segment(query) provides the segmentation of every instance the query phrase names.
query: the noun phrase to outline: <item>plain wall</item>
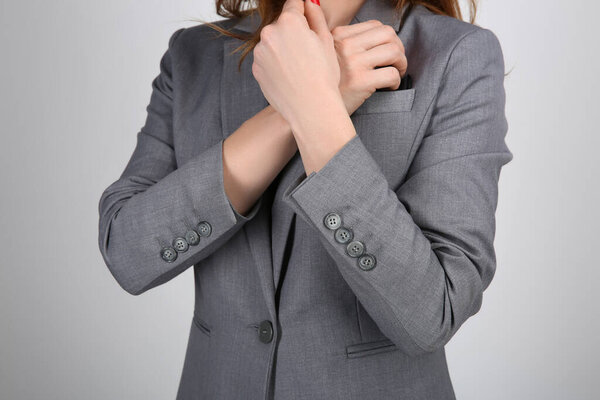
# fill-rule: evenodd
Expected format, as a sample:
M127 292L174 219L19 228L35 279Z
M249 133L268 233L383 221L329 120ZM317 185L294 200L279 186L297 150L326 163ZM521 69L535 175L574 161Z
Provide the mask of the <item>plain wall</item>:
M169 37L177 28L196 24L185 19L218 20L212 1L147 1L0 0L0 112L1 130L0 163L0 253L0 399L174 399L184 358L193 304L193 277L191 269L175 279L140 296L131 296L120 288L103 263L97 244L98 202L102 191L120 175L134 148L137 133L144 121L152 84ZM493 30L502 42L508 75L505 81L509 127L507 141L515 159L502 170L497 221L497 274L484 296L482 311L467 321L447 346L448 363L458 399L600 399L599 300L600 267L594 253L598 248L599 205L598 126L600 57L596 37L600 37L599 6L591 1L501 1L481 0L477 23Z

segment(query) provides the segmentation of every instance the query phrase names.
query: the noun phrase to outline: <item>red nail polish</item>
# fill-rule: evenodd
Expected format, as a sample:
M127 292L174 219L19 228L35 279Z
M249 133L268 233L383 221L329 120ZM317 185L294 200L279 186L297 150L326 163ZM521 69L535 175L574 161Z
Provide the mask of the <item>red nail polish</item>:
M320 6L320 1L318 0L311 0L312 2Z

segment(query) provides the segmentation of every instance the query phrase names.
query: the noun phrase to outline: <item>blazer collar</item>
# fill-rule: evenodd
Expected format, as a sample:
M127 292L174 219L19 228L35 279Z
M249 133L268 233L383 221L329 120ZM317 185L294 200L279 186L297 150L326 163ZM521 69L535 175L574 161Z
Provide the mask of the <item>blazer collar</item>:
M350 24L361 22L364 22L371 19L376 19L387 25L394 27L395 31L400 32L401 13L396 13L392 0L365 0L365 1L351 21ZM261 18L257 11L240 19L240 22L233 26L234 28L251 33L255 31L260 26Z

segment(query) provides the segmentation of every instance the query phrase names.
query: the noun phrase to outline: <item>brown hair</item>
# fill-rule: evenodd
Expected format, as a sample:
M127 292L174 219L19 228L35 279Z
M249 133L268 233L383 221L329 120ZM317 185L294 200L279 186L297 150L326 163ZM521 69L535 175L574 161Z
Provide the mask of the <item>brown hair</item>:
M238 66L238 71L246 55L256 46L260 40L260 32L263 27L275 21L281 12L285 0L254 0L258 3L256 8L243 9L243 6L251 0L216 0L216 10L218 15L228 18L241 18L258 12L261 17L261 24L255 32L240 34L223 28L211 22L200 21L224 35L236 38L245 42L233 51L235 52L243 50ZM463 21L463 18L458 0L387 0L393 3L397 14L407 5L410 8L416 5L422 5L431 11L436 14L449 16ZM469 23L474 24L477 10L477 0L468 0L470 15Z

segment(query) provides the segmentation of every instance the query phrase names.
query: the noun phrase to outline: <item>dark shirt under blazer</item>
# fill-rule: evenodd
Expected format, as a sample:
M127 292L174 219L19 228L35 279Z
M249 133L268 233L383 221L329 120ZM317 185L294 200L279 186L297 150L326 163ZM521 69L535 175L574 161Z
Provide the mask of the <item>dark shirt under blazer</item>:
M395 28L405 46L412 88L375 92L351 117L357 132L319 171L306 175L298 152L244 217L234 210L223 189L222 140L268 104L251 72L252 52L237 71L239 53L230 54L242 41L223 36L203 24L175 31L153 83L146 123L137 135L137 145L120 178L103 191L99 204L99 245L104 261L120 285L128 292L137 295L166 282L193 266L195 279L195 307L177 399L455 399L443 348L463 323L481 308L483 291L489 286L496 268L494 238L500 168L513 158L505 143L506 129L503 55L499 41L492 31L415 6L401 25L386 0L367 0L351 23L377 19ZM223 27L249 31L258 27L258 17L218 21Z

